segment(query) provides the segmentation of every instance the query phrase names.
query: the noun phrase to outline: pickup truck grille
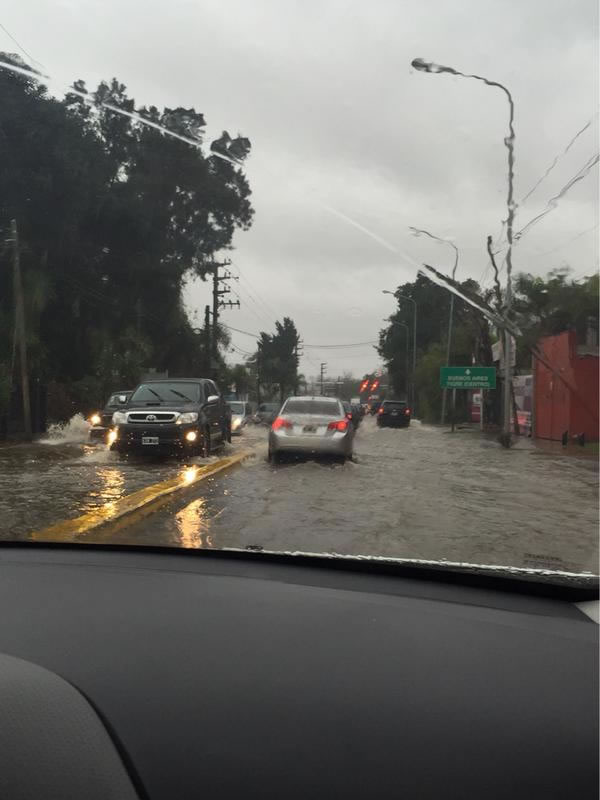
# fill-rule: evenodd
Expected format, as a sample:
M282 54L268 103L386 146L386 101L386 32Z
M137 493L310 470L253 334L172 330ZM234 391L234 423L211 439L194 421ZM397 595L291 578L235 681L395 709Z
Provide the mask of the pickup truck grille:
M166 423L174 423L179 416L179 412L141 411L142 412L135 411L127 412L127 419L128 423L149 423L153 424Z

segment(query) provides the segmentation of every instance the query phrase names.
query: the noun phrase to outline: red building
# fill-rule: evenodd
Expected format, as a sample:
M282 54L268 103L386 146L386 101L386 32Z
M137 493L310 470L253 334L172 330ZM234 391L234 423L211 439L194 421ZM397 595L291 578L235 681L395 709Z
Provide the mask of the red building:
M570 437L584 433L586 441L599 441L599 362L597 342L588 341L586 345L578 345L575 331L566 331L558 335L545 337L538 342L538 347L548 361L561 376L562 380L538 360L534 359L535 413L535 434L538 438L560 440L567 431Z

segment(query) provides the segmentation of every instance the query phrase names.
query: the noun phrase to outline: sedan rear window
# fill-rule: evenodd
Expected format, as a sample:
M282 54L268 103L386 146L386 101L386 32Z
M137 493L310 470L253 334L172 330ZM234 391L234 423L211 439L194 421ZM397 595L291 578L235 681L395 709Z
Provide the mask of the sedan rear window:
M285 414L300 414L326 416L330 416L335 417L340 415L340 408L338 403L334 401L305 399L296 399L287 401L281 412Z
M385 410L398 409L403 409L407 407L407 403L403 401L385 401L383 404Z

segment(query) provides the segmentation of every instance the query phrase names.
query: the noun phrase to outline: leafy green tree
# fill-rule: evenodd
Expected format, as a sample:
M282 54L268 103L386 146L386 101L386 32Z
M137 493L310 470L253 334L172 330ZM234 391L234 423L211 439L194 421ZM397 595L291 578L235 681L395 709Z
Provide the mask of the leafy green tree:
M297 351L299 339L298 333L294 323L290 318L284 317L282 322L275 322L276 331L273 335L261 332L255 359L260 378L260 382L266 389L270 397L278 393L280 401L284 401L286 394L295 391L298 385L298 366L299 360Z
M81 80L62 102L50 96L39 82L0 69L0 198L0 228L5 233L12 219L18 220L31 373L40 378L70 385L92 376L104 386L134 382L144 366L188 375L207 363L204 338L195 335L182 303L182 290L188 275L205 278L218 251L230 248L234 230L250 228L253 215L249 185L241 166L250 153L249 139L224 133L205 152L203 115L193 109L144 107L139 110L123 84L114 79L89 92ZM9 248L0 249L0 333L4 342L11 341L14 312ZM104 104L138 114L198 143L194 147L108 109ZM7 364L7 346L0 346L0 362ZM18 57L2 54L0 58L24 65ZM232 161L217 157L216 151L227 155ZM222 353L217 371L224 365Z
M388 319L390 324L380 332L378 350L386 365L392 389L397 397L407 397L412 373L413 306L406 298L415 299L418 309L416 391L417 405L420 416L428 421L439 421L442 394L439 388L439 367L445 365L448 331L450 296L449 292L423 276L418 276L417 281L399 286L396 293L398 308ZM492 365L492 333L485 317L466 302L455 297L454 302L453 325L450 358L450 365L468 365L474 362L483 365ZM489 293L482 293L477 283L469 279L460 284L462 291L471 296L489 302ZM467 396L463 393L457 393L457 419L465 418L467 410ZM409 351L407 360L407 343Z
M567 267L551 271L544 279L524 272L517 275L515 282L514 310L523 335L517 344L517 364L528 367L531 363L531 353L529 349L543 336L557 334L567 330L576 330L579 340L583 341L589 328L595 330L596 342L598 337L599 278L598 273L578 281L570 279L571 269Z

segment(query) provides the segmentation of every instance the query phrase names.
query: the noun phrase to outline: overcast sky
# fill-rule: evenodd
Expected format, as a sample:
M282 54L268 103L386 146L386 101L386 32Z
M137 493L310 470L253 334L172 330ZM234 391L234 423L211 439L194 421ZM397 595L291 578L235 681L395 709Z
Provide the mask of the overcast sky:
M232 270L242 277L235 285L243 309L223 312L223 321L244 331L272 330L275 317L292 316L306 345L301 369L310 376L324 360L332 377L347 370L359 375L378 366L378 357L370 345L336 350L310 346L375 341L383 319L394 310L394 300L380 292L414 279L421 260L449 269L454 258L450 247L409 235L408 226L425 228L456 243L461 253L458 277L492 282L485 251L486 234L498 234L506 214L506 154L507 102L503 93L470 79L414 72L409 63L418 56L499 81L510 88L516 104L516 197L520 200L587 121L593 122L524 205L518 208L517 230L536 214L598 149L598 13L596 0L375 0L169 0L24 0L2 7L0 22L58 81L86 80L89 86L116 75L139 104L194 107L205 114L209 138L224 129L250 137L253 148L247 167L256 215L252 230L235 234ZM542 274L565 263L572 266L577 277L594 272L598 262L598 167L546 217L524 235L513 256L514 270ZM207 283L187 287L187 306L201 312L210 295ZM239 352L253 350L253 338L234 332L233 343ZM0 29L0 50L18 52L14 42ZM374 236L342 220L345 214Z

